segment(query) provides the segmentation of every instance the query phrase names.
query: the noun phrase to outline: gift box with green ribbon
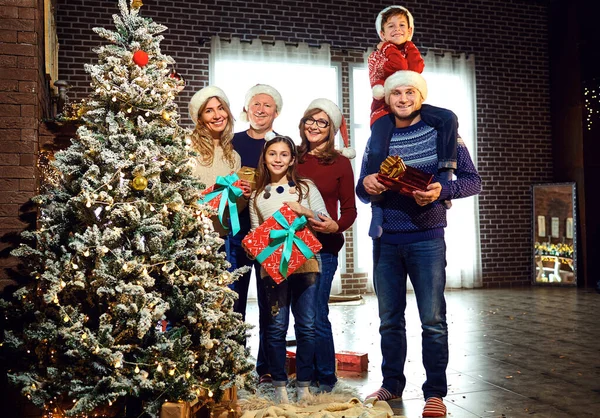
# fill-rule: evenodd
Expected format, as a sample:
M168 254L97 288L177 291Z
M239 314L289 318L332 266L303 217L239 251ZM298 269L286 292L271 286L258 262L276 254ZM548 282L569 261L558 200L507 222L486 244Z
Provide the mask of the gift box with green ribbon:
M227 211L228 213L232 231L234 235L240 230L240 226L237 201L243 194L241 187L241 181L236 173L225 176L217 176L216 183L203 191L202 196L198 203L207 204L218 211L218 220L225 229L229 229L229 223L227 220Z
M285 204L280 210L276 212L257 228L249 233L243 240L242 244L245 250L259 261L268 274L276 283L280 283L321 250L322 246L316 237L308 227L308 220L303 216L299 216Z

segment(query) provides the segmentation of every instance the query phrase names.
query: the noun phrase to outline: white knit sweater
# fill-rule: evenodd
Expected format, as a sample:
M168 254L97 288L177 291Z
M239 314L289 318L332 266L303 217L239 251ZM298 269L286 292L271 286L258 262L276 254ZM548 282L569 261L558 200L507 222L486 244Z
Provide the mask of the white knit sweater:
M293 201L297 201L298 195L294 193L290 193L290 187L287 183L279 186L272 186L269 199L264 199L264 191L257 196L253 193L249 202L250 219L252 229L256 228L283 206L284 202ZM309 180L305 180L309 187L308 193L304 195L300 205L313 211L329 217L325 204L321 195L314 183ZM318 272L319 268L316 259L313 257L293 273ZM261 277L266 277L268 273L261 267ZM277 192L277 187L283 188L282 194ZM255 208L254 200L257 203Z
M234 151L234 167L230 166L228 161L224 160L224 153L221 146L215 146L214 153L213 163L209 166L203 164L201 157L194 158L194 166L192 174L200 179L205 184L207 188L215 184L217 176L227 176L233 172L237 172L241 167L241 159L238 153ZM212 217L214 230L218 232L221 237L228 235L228 230L223 227L217 217ZM241 210L246 205L242 204L245 202L242 198L238 205L238 210Z

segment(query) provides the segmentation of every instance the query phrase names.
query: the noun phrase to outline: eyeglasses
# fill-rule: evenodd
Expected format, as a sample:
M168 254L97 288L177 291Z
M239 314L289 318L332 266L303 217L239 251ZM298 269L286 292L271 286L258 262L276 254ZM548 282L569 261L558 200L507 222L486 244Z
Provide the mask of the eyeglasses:
M317 127L322 128L327 128L330 124L329 122L322 119L314 120L316 119L311 118L307 118L305 119L304 120L304 124L308 126L311 126L316 123Z

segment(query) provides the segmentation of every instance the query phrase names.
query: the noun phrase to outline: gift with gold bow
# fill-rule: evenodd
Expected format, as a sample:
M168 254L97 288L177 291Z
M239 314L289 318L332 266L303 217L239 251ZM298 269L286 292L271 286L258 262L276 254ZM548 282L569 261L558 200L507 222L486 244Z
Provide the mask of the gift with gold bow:
M411 196L413 192L418 190L422 191L426 191L433 178L433 175L416 168L407 166L400 156L388 156L382 163L377 177L379 182L386 186L389 189L404 195Z
M237 174L240 179L245 180L249 182L252 189L255 189L256 183L256 169L251 167L246 166L242 166L238 171Z
M228 213L232 232L235 236L240 229L240 224L238 210L239 210L237 201L242 197L243 193L241 186L241 182L236 172L226 176L217 176L215 184L204 190L198 203L203 204L207 204L218 211L218 219L223 228L229 229L229 223L227 220L227 211Z
M285 204L280 210L276 212L257 228L249 233L242 241L243 248L258 261L273 280L279 284L322 249L322 245L309 228L307 219L303 216L298 217L296 213Z

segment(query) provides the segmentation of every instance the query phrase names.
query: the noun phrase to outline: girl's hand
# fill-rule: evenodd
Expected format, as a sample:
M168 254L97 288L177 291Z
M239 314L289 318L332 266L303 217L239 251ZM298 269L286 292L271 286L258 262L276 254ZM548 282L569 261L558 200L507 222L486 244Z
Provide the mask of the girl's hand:
M339 225L332 219L325 216L321 214L317 214L320 220L313 219L309 219L309 222L314 231L322 233L336 233L339 229Z
M289 201L285 202L282 202L288 205L292 211L293 211L299 216L305 215L307 218L313 213L311 212L306 209L296 201Z

